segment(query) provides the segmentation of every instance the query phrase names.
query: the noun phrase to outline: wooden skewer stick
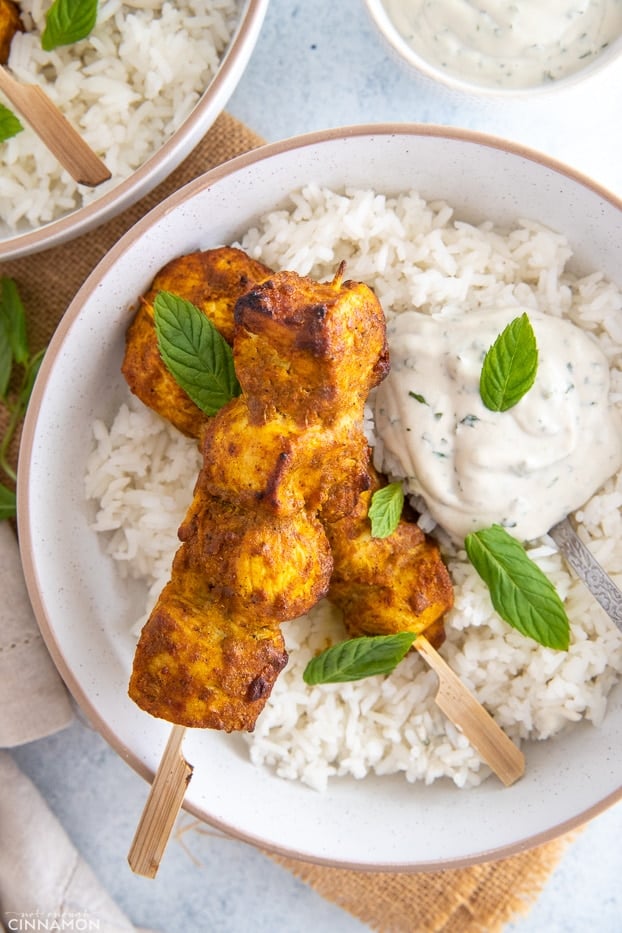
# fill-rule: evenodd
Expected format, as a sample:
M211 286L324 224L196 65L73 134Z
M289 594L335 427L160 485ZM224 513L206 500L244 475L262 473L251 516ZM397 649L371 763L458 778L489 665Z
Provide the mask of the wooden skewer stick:
M42 141L77 182L94 188L111 177L111 173L99 157L88 145L38 84L23 84L13 77L10 72L0 66L0 88L15 107L30 124Z
M461 730L481 756L507 787L524 775L525 765L524 755L499 726L486 710L475 698L441 656L424 636L419 635L413 643L429 665L439 677L439 688L435 698L438 705L447 717L452 722Z
M183 802L186 790L194 769L184 758L181 752L181 745L186 730L184 726L174 725L171 732L136 831L128 856L129 865L134 873L150 878L155 878L176 818Z

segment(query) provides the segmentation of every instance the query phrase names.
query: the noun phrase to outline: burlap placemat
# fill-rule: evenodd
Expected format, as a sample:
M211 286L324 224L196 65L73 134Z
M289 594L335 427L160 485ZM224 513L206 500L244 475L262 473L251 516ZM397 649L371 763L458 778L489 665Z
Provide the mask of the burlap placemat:
M569 836L502 861L456 870L420 874L359 872L312 865L281 857L274 858L326 898L336 903L379 933L492 933L501 929L514 916L527 911L539 894L569 841ZM262 140L228 114L222 114L196 149L171 177L123 214L77 240L31 256L0 263L0 274L15 278L27 311L31 348L36 351L46 345L75 293L97 263L126 230L163 198L204 171L261 144ZM6 411L0 411L0 431L6 425Z
M378 933L500 933L509 921L527 913L534 904L571 839L565 837L504 860L477 865L462 869L421 873L358 872L303 863L289 858L272 857L324 896L361 920Z

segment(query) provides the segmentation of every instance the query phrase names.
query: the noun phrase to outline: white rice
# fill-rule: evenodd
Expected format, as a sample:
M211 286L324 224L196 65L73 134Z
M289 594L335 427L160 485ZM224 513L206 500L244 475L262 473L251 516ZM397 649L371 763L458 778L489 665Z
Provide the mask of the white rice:
M266 264L329 280L341 259L347 259L347 276L373 285L388 317L416 305L421 311L451 313L511 303L569 317L594 332L611 362L612 403L622 407L622 292L597 273L579 279L566 268L571 252L565 238L533 222L520 222L510 231L497 231L488 223L476 228L453 218L452 209L444 202L425 203L414 191L392 199L366 191L332 192L309 187L293 195L291 209L270 213L239 244ZM390 675L347 684L307 687L301 679L304 666L317 650L346 636L338 612L324 600L305 617L282 626L291 658L248 741L251 761L322 791L331 776L403 773L406 780L430 782L445 776L461 787L477 786L490 772L468 742L441 714L433 699L437 679L414 652ZM455 606L447 617L447 640L440 653L513 739L548 739L583 718L598 726L606 712L607 695L622 671L622 637L582 584L569 573L552 540L546 536L530 545L530 554L551 579L565 601L573 632L568 653L541 647L509 627L493 611L487 589L461 552L446 546L445 556L455 585ZM168 577L169 561L177 545L174 531L189 501L199 465L194 446L133 399L121 410L109 428L98 422L86 486L88 495L99 503L95 529L106 533L107 547L123 572L144 580L149 590L146 613ZM581 535L618 585L622 585L622 477L619 473L576 514Z
M41 85L95 152L103 158L113 177L95 190L77 184L43 144L22 117L23 131L1 144L3 169L0 178L0 237L22 233L52 221L91 202L120 183L154 154L186 119L212 79L240 18L241 0L125 0L101 0L96 27L87 39L47 52L41 48L41 37L50 0L20 0L20 10L26 32L14 35L8 64L18 79Z

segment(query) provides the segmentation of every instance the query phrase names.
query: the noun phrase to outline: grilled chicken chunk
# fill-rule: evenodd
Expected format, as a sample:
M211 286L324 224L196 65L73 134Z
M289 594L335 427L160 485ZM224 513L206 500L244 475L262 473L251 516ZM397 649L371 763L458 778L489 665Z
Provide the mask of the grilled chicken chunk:
M201 483L188 516L179 532L185 540L175 556L171 576L141 634L135 656L129 692L135 702L152 715L188 726L226 730L251 730L288 658L278 622L299 615L317 602L328 588L332 566L329 546L322 526L304 513L283 520L241 511L210 496Z
M364 400L387 371L388 361L383 310L366 286L341 281L341 271L332 283L319 284L291 273L276 273L236 301L233 351L242 392L201 428L204 459L191 507L180 529L181 546L174 560L171 576L140 636L129 687L132 699L151 714L188 726L251 730L287 658L278 624L310 609L328 591L333 562L323 520L344 518L368 483L366 442L361 430Z
M393 532L385 538L372 537L368 512L373 492L382 485L380 478L370 466L370 487L361 494L354 510L339 521L325 525L334 564L328 598L341 609L349 636L392 634L403 631L425 632L427 639L438 648L444 639L443 615L453 606L453 588L450 576L436 545L427 538L415 522L402 518Z
M6 64L9 58L11 42L16 33L25 29L22 24L18 5L12 0L0 0L0 64Z
M377 385L389 371L387 342L379 349L370 372L363 378L361 372L369 354L364 343L369 338L370 320L374 320L379 304L365 284L341 280L345 269L343 264L334 282L323 284L286 272L276 273L262 285L246 292L235 304L235 323L243 326L236 330L234 346L238 379L248 397L251 412L259 417L272 410L288 411L303 424L313 415L324 424L331 425L341 418L361 415L370 387Z
M172 260L157 273L150 289L140 300L139 308L128 330L122 372L132 392L149 407L157 411L183 433L194 438L207 418L179 385L166 367L160 356L154 322L154 301L158 291L168 291L190 301L210 319L229 343L233 342L234 326L233 310L236 300L254 285L272 275L271 270L247 256L243 251L227 247L188 254Z
M343 516L354 508L360 491L369 484L367 470L369 455L367 442L358 425L344 415L328 432L320 420L314 419L302 431L300 421L281 411L272 411L264 422L251 413L249 404L228 406L202 428L203 471L213 494L225 498L233 498L250 510L262 502L278 514L286 514L300 507L315 511L324 520ZM350 477L350 484L344 484L344 476ZM228 451L228 457L221 456L223 449Z

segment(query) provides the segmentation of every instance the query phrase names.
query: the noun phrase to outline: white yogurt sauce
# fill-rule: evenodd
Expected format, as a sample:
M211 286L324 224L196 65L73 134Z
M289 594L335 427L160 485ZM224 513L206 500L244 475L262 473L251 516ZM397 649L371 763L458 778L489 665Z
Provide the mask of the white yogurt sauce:
M465 0L383 0L387 13L396 28L412 48L425 60L449 72L484 85L512 87L528 87L565 77L585 66L622 33L622 0Z
M527 310L538 345L538 369L534 385L513 408L501 413L486 409L478 392L483 356L507 324L524 312L520 307L487 312L477 312L455 321L411 311L398 315L388 326L392 370L377 391L375 405L376 429L393 475L406 477L409 492L422 496L432 517L455 539L462 540L468 533L498 522L519 540L533 540L581 505L622 465L622 425L608 400L609 372L607 359L591 336L568 321Z

